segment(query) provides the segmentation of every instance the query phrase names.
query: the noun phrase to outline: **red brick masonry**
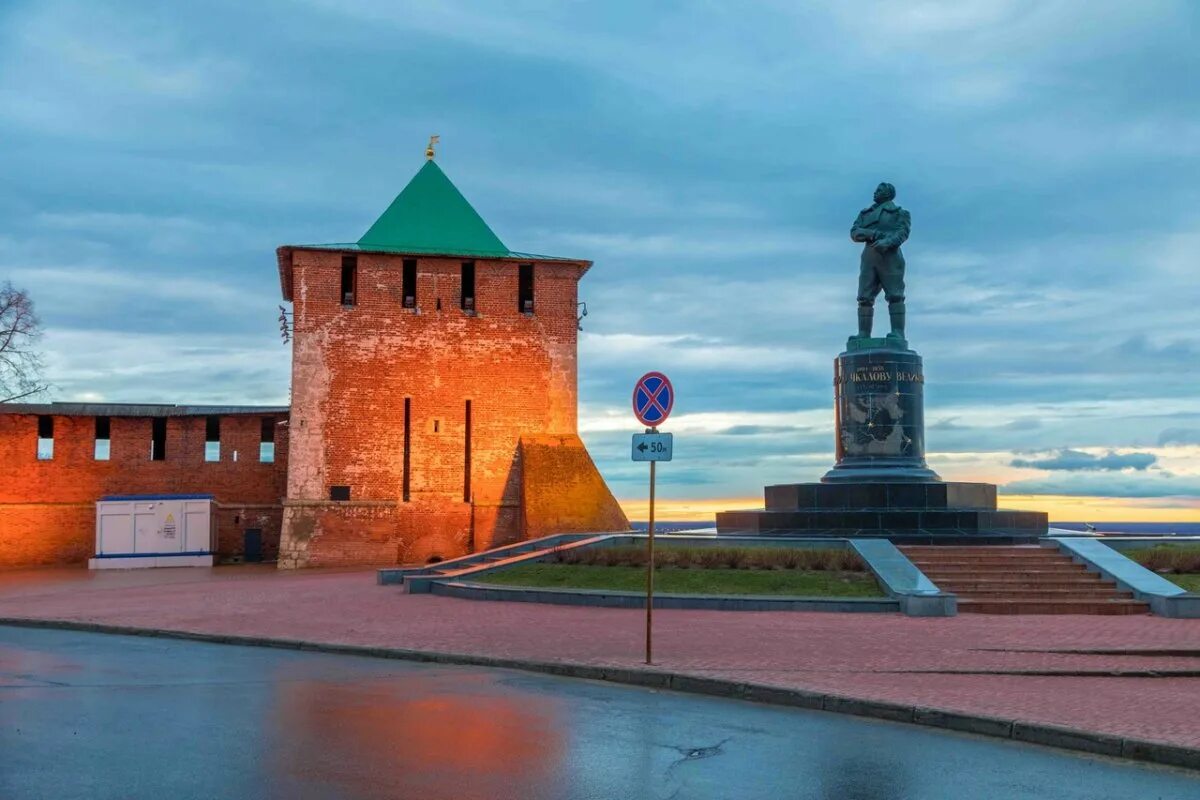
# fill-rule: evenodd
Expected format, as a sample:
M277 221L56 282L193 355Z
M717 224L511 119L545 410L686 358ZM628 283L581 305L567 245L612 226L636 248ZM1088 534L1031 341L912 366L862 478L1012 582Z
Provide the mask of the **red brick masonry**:
M1200 748L1200 677L1169 677L1171 672L1200 670L1200 621L1148 617L1018 616L969 615L952 618L908 618L901 615L660 610L655 613L657 666L677 672L841 694L1056 725ZM269 572L250 566L209 570L160 570L94 574L66 570L0 573L0 617L77 620L112 624L614 666L641 666L644 615L643 611L469 601L404 593L398 588L376 586L371 572ZM1074 655L1069 650L1126 651L1130 654ZM1191 656L1138 655L1153 650L1191 652ZM1119 677L1132 670L1142 677Z
M550 532L627 529L627 522L577 435L577 285L589 262L534 261L534 309L527 314L518 307L519 261L500 259L474 259L475 289L473 309L462 308L462 258L282 247L279 256L285 298L294 302L290 463L280 559L280 567L386 565L446 559ZM556 472L526 475L525 455L530 437L560 437ZM342 303L343 259L352 259L355 281L352 302ZM405 305L404 262L411 262L417 279L412 305ZM331 501L332 486L349 492L349 503ZM574 502L562 502L564 486Z
M151 416L111 417L109 460L95 460L95 416L53 414L53 459L37 459L38 414L0 413L0 568L85 562L95 551L95 502L106 495L212 493L218 504L218 556L228 559L242 554L245 529L256 528L262 530L264 558L274 558L279 539L287 459L287 427L276 426L274 463L259 463L259 449L263 419L284 422L286 415L251 413L220 416L221 461L205 462L206 415L167 417L165 460L150 460Z

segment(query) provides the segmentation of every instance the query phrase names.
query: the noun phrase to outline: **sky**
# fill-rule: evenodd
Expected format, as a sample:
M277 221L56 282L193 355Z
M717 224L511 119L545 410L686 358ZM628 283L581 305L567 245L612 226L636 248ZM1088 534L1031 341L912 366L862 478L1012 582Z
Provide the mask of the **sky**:
M646 495L646 467L629 462L631 385L645 370L664 370L675 382L675 461L658 471L665 518L761 504L762 485L816 480L833 462L832 361L854 329L858 251L847 230L881 179L894 183L913 220L907 255L908 341L925 359L928 462L946 479L997 482L1004 506L1050 510L1053 520L1200 520L1200 5L1190 0L1003 0L704 3L486 3L335 0L176 3L7 1L0 11L0 276L31 291L46 332L42 341L54 400L272 404L288 402L289 350L278 338L279 289L274 248L286 242L355 241L420 167L429 134L441 135L438 163L510 248L594 260L580 290L589 310L580 342L580 431L614 492L637 517Z

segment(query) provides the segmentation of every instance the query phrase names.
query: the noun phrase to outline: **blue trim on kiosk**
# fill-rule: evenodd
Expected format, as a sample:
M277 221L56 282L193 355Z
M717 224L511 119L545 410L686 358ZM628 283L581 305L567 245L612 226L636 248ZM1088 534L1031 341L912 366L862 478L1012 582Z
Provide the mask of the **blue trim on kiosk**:
M210 500L214 499L214 495L210 494L156 494L152 495L113 495L101 497L100 501L142 501L165 500Z

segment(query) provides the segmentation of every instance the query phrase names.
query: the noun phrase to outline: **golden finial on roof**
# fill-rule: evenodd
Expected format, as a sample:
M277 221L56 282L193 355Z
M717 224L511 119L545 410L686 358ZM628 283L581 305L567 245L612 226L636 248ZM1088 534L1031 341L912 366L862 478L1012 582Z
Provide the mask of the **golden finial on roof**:
M427 160L433 160L435 156L434 146L439 142L439 135L431 135L425 153Z

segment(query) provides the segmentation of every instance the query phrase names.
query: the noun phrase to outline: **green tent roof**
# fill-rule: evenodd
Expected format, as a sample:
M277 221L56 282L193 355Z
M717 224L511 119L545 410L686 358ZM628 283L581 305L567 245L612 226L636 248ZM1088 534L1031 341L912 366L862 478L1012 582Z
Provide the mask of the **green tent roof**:
M498 258L525 261L557 261L577 264L584 273L592 263L586 260L512 251L507 248L435 163L429 159L384 212L356 243L285 245L277 249L283 295L286 300L292 300L292 271L291 252L296 249L452 256L468 258Z
M434 161L428 160L383 213L357 242L361 247L411 250L415 252L474 253L507 256L510 252Z

